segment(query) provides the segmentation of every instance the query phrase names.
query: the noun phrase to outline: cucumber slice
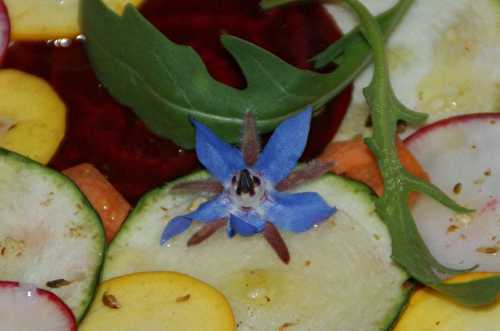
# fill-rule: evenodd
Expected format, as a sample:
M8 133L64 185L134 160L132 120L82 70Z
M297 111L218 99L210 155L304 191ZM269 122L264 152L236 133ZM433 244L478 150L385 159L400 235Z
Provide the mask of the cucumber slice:
M0 279L32 284L55 293L71 308L77 319L81 318L92 298L103 258L105 245L104 233L98 216L75 185L63 175L17 154L0 149Z
M372 196L364 186L332 175L327 176L300 188L305 191L317 191L332 205L339 209L334 217L309 232L298 234L282 232L291 254L290 265L283 264L261 236L227 238L224 231L220 231L198 246L188 248L185 243L198 227L194 226L183 234L176 237L164 246L159 246L160 234L170 219L195 208L208 197L202 195L170 194L171 184L148 193L139 203L110 246L106 257L102 276L105 280L134 272L170 270L188 274L204 281L221 291L231 303L238 325L238 330L282 330L288 326L294 330L328 330L357 331L384 330L388 328L407 299L408 290L402 287L408 276L392 262L390 237L385 227L376 214ZM201 178L206 174L196 174L187 179Z

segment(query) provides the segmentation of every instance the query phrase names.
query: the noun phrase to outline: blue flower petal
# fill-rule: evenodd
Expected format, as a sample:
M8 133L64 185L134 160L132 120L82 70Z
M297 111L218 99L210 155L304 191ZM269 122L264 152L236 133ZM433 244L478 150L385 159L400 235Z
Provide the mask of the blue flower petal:
M173 237L187 230L192 223L192 220L183 216L179 216L171 220L166 227L161 236L160 243L162 245Z
M228 223L229 224L228 229L228 236L233 238L234 234L238 234L242 236L251 236L259 232L259 229L255 226L247 222L241 218L235 215L231 214L230 219Z
M201 204L194 212L184 215L184 217L197 221L206 223L220 219L229 215L229 208L230 202L228 198L223 194L221 194L216 197Z
M162 245L171 238L187 230L193 221L197 221L207 223L228 216L228 199L222 194L200 205L194 212L184 215L176 217L170 221L163 232L159 243Z
M292 194L286 193L275 192L271 195L274 202L270 202L267 212L267 216L270 221L279 228L297 233L306 231L312 228L315 224L319 224L335 213L336 209L328 205L319 194L311 192L304 192Z
M312 112L312 107L308 107L306 110L288 119L279 125L276 129L266 145L264 150L257 160L254 168L261 173L268 180L275 184L286 178L293 169L304 150L307 140L310 124Z
M235 172L242 170L245 166L242 156L240 151L229 144L221 140L207 127L201 123L194 120L192 121L196 129L196 152L199 160L207 169L215 177L223 184L227 182Z

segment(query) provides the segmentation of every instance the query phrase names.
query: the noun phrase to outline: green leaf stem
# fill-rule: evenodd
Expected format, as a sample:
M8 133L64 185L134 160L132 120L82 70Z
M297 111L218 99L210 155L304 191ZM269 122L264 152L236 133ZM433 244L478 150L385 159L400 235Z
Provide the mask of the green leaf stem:
M454 270L441 265L431 254L419 234L407 202L410 192L417 191L426 194L448 207L459 213L470 212L470 210L460 207L435 186L409 174L399 162L395 143L397 122L403 120L416 122L425 118L404 107L394 94L389 77L384 46L384 36L378 23L365 7L357 0L345 0L355 11L360 18L362 27L361 31L372 48L374 56L374 71L373 78L370 84L364 91L371 113L373 124L373 136L367 139L367 143L376 156L384 179L385 190L383 196L378 199L376 205L378 212L388 227L392 240L392 255L394 260L401 265L417 280L449 296L464 305L477 306L491 303L500 292L500 276L493 277L462 283L444 283L435 272L445 273L449 275L472 270L474 266L466 270Z

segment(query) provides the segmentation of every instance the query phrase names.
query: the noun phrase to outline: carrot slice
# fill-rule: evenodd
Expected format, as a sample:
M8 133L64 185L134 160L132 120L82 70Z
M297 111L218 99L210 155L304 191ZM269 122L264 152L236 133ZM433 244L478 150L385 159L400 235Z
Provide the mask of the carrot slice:
M75 183L85 195L91 204L98 213L102 221L108 243L112 240L120 228L121 225L127 216L131 208L129 204L124 198L111 184L102 173L90 164L84 163L64 170L63 173L75 182Z
M381 196L384 190L383 179L380 172L376 158L365 143L362 137L356 137L350 140L330 143L319 158L321 161L332 162L334 165L331 171L338 175L344 175L350 178L364 183L370 187L377 195ZM396 143L399 157L401 163L410 173L423 179L428 180L428 176L416 159L406 147L402 141L398 139ZM413 193L410 196L410 204L414 204L417 195Z

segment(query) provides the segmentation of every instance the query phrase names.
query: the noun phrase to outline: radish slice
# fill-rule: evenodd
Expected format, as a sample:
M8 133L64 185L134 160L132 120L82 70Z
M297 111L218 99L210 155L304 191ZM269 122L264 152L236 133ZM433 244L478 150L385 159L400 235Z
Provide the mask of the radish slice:
M413 209L413 213L419 231L435 257L445 265L456 268L463 268L478 265L478 271L500 271L500 210L499 206L500 196L500 156L498 145L500 138L500 114L473 114L454 117L440 121L419 130L406 139L405 143L429 175L431 181L451 197L464 206L476 210L470 214L457 214L424 195L418 200Z
M75 318L70 309L53 293L27 285L21 285L16 282L10 282L0 281L0 328L3 330L16 330L20 331L39 330L62 331L77 331Z
M3 0L0 0L0 64L2 63L5 54L7 50L10 38L10 21L7 8Z

